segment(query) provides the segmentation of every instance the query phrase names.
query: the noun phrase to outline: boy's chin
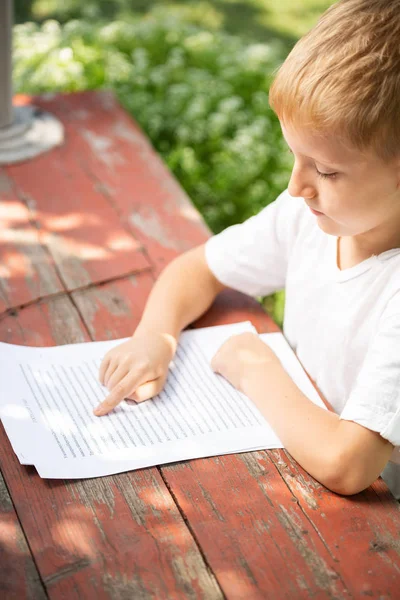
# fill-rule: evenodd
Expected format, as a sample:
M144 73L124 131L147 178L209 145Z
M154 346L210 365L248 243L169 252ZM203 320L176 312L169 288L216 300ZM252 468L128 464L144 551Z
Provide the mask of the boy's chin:
M324 215L323 217L317 218L317 224L320 229L325 233L332 236L339 237L345 235L338 224L333 221Z

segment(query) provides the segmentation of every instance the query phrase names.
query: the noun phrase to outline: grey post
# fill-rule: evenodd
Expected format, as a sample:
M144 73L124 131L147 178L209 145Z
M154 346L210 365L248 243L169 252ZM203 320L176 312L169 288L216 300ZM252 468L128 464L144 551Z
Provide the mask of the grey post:
M63 143L64 131L62 124L48 112L38 109L31 105L23 106L13 106L12 74L12 40L13 18L13 0L0 0L0 165L16 163L30 159Z
M13 21L12 0L0 0L0 129L11 125L13 121L12 95L12 27Z

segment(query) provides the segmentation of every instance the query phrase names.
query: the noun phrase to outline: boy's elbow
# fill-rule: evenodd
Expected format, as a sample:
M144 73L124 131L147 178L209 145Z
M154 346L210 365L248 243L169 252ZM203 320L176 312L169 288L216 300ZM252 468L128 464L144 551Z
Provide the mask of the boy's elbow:
M361 473L357 466L352 464L340 454L333 459L324 471L324 475L319 480L323 485L331 491L344 496L350 496L360 493L372 484L375 478L365 473Z
M337 494L345 496L351 496L359 493L365 490L371 483L360 482L357 478L352 479L347 477L342 477L340 478L333 478L325 482L324 485L331 491Z
M361 492L370 486L381 474L391 456L394 446L388 441L375 432L349 421L341 421L341 428L342 434L336 439L333 447L325 449L324 457L319 465L321 476L319 480L325 487L338 494L350 496Z

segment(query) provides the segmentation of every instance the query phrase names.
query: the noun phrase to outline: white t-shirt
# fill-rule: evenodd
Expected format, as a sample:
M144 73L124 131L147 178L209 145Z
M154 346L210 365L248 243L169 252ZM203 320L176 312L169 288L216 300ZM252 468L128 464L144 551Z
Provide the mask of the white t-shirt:
M391 461L382 475L394 495L400 499L400 249L391 250L370 258L351 268L340 270L337 265L337 238L324 233L302 198L293 198L286 190L276 201L242 224L236 225L209 239L206 245L206 257L210 269L223 284L250 295L263 296L286 287L284 334L303 365L338 415L377 432L395 446Z

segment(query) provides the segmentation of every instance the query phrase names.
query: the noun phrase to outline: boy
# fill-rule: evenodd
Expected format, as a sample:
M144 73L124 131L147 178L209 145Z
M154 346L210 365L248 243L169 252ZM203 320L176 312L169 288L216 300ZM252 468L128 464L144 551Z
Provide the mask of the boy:
M291 380L272 351L252 333L231 337L214 356L211 366L256 403L289 452L307 472L331 490L341 494L354 494L366 488L382 473L396 498L400 493L400 427L400 0L343 0L330 8L312 31L297 44L281 67L271 90L270 101L281 122L283 134L295 160L288 190L258 215L215 236L204 245L179 257L166 268L153 288L140 324L130 340L107 353L100 368L100 379L111 392L94 414L106 414L126 396L139 402L150 398L162 390L181 330L207 310L219 292L227 286L252 295L265 295L286 286L284 333L302 363L334 410L325 411L306 398Z

